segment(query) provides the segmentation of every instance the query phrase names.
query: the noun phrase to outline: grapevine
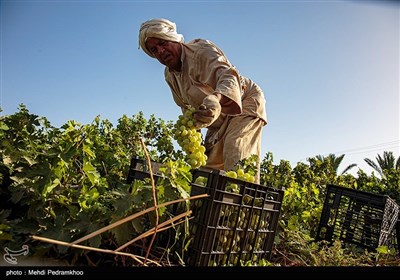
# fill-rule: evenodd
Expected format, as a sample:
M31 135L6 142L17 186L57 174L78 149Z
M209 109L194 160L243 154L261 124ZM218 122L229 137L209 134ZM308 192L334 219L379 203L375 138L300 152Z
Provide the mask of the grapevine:
M205 148L202 144L202 136L201 132L197 131L195 127L195 123L196 121L193 116L193 112L195 111L195 107L188 107L184 114L180 115L174 126L173 132L174 138L182 149L186 154L186 159L189 165L194 169L206 165L207 157L205 154Z

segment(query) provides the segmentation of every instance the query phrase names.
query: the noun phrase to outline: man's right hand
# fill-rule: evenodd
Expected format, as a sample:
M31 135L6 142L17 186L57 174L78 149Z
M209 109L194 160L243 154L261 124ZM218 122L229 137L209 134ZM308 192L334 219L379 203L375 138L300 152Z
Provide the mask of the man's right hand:
M210 126L220 115L221 111L221 107L219 99L216 95L207 95L209 96L205 97L202 103L199 107L194 113L194 118L196 119L196 123L195 125L197 129L202 128Z

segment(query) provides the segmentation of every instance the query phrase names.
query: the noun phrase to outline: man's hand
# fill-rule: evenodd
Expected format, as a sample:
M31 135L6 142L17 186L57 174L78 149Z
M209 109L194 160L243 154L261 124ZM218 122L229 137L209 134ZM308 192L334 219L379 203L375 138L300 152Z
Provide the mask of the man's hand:
M207 127L213 123L220 115L221 111L221 107L219 98L215 95L209 95L203 99L203 102L199 107L194 113L194 117L196 120L196 128L200 128Z

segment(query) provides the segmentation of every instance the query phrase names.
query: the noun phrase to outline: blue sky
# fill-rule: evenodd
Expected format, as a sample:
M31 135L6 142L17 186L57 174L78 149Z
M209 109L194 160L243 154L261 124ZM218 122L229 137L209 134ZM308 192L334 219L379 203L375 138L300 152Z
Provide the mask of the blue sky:
M0 105L3 115L14 114L22 102L31 113L46 117L53 126L59 127L69 120L75 120L83 124L91 123L97 115L114 123L123 115L132 116L141 111L148 117L152 115L165 120L175 120L181 111L175 104L163 76L163 66L138 49L138 31L141 23L147 19L162 17L177 23L178 32L184 35L186 41L197 38L208 39L219 45L239 71L259 84L265 92L268 123L263 132L262 155L272 151L276 164L282 159L290 161L293 167L299 162L305 162L308 157L333 153L337 155L346 154L341 167L354 163L369 174L371 170L363 158L374 159L385 151L392 151L397 158L400 150L399 49L400 23L399 4L394 1L136 1L1 1L1 80Z

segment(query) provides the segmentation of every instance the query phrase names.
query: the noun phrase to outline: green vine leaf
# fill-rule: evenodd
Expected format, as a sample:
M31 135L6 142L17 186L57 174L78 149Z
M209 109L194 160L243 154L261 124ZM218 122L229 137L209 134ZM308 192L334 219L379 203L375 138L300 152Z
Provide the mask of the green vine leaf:
M50 183L45 185L42 192L43 197L45 198L47 197L49 193L51 193L53 189L60 185L61 185L61 183L59 179L57 178L55 179L51 182Z

